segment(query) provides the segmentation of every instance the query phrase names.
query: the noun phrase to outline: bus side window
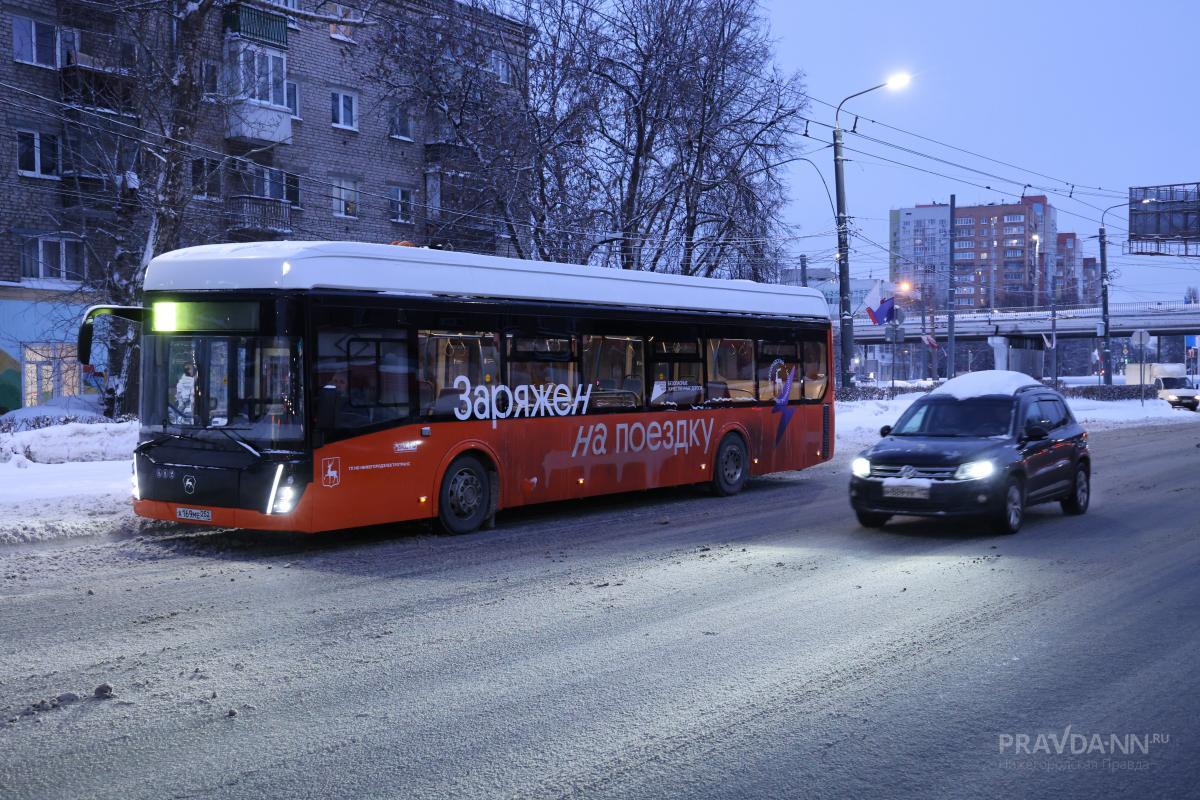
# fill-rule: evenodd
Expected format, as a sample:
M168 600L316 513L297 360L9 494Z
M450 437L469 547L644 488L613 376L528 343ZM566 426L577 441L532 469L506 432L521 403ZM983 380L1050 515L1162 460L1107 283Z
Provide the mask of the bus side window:
M774 402L781 399L786 390L788 401L799 401L802 397L803 375L800 362L800 347L796 342L760 341L757 364L758 396L760 401Z
M339 327L321 329L318 338L317 378L320 386L335 386L338 394L336 424L339 429L356 428L406 418L410 413L408 383L410 371L407 353L407 333L403 330L388 330Z
M755 401L754 352L753 339L707 339L708 362L707 403L712 404L725 404Z
M611 409L637 409L642 407L644 397L645 375L642 339L636 336L582 336L583 381L591 387L589 408L598 410Z
M650 367L651 381L650 405L655 408L685 408L704 404L704 396L703 373L704 366L698 339L683 339L675 340L652 337L650 341L653 355Z
M456 387L456 379L465 377L472 387L492 385L499 380L499 361L498 334L490 333L423 330L418 332L418 381L420 410L422 417L452 417L455 411L461 407L461 384Z
M574 335L552 335L528 336L509 334L506 336L507 348L508 386L513 387L521 385L546 386L565 384L574 390L578 382L576 373L577 363L575 358L576 342Z
M803 346L804 366L803 395L806 400L820 400L824 397L828 381L827 350L825 341L804 341Z

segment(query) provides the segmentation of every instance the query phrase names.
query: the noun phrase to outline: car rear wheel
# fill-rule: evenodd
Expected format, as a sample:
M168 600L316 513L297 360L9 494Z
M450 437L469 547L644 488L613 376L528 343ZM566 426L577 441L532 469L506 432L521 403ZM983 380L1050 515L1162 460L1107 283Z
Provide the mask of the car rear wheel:
M1002 534L1016 534L1020 529L1024 520L1025 508L1024 486L1019 478L1014 477L1009 479L1005 487L1001 507L993 518L993 526L996 532Z
M740 492L744 486L748 477L748 456L746 447L741 437L736 434L729 434L724 437L719 445L714 465L712 483L715 493L720 496L728 496Z
M1066 514L1073 515L1081 515L1087 511L1090 501L1090 475L1086 465L1080 464L1076 469L1074 481L1069 495L1061 501L1061 507Z
M492 507L491 481L487 471L477 457L465 455L454 460L443 477L439 498L438 520L442 531L451 534L464 534L477 530L487 519Z
M876 513L861 511L856 511L856 516L860 525L865 528L877 529L883 527L891 518L891 514L881 513Z

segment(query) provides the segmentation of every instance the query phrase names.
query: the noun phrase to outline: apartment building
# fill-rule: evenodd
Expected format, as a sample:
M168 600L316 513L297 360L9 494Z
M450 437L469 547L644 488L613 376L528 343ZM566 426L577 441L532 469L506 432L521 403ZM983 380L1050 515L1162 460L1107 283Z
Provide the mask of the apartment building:
M957 206L951 222L949 204L934 204L891 210L890 274L894 283L909 282L920 291L920 304L930 309L946 309L950 264L950 228L953 224L954 301L956 309L967 310L991 307L1028 307L1048 304L1050 294L1049 265L1058 265L1060 235L1057 228L1057 213L1044 196L1025 196L1015 203ZM1067 235L1073 249L1078 246L1073 234ZM1074 268L1079 261L1071 260L1068 267Z
M1058 234L1053 284L1052 288L1058 304L1077 304L1082 302L1084 286L1082 254L1080 250L1078 238L1075 233L1063 232Z
M281 0L281 4L230 2L217 5L204 20L202 53L193 75L199 87L194 137L173 144L187 149L190 198L182 208L181 245L269 239L346 239L506 252L507 231L498 227L487 193L474 175L470 151L456 143L445 118L371 78L382 62L378 38L396 26L358 24L355 11L320 0ZM151 233L148 208L160 186L150 185L164 129L157 98L143 90L147 69L174 63L176 35L164 16L115 17L110 6L79 0L5 0L0 7L0 38L10 50L0 62L0 112L5 132L0 147L0 349L0 411L101 388L74 363L74 325L84 307L97 297L110 296L115 259L140 256ZM485 40L495 43L476 91L514 97L529 32L514 21L443 0L391 0L371 6L373 14L419 29L426 24L452 70L459 46L445 31L448 19L485 29ZM401 74L407 66L400 52L394 69Z

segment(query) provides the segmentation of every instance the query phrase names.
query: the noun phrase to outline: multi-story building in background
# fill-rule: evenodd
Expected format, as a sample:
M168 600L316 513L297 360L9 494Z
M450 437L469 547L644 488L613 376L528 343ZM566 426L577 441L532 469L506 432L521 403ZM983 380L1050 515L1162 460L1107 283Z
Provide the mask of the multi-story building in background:
M950 224L954 231L953 259L955 282L955 308L963 310L993 307L1025 307L1047 305L1050 296L1049 265L1058 265L1060 236L1057 227L1057 213L1044 196L1028 196L1015 203L958 206L951 224L949 204L936 204L897 209L891 212L890 274L894 284L909 283L918 290L911 303L930 309L946 309L948 296ZM1081 264L1076 253L1069 262L1072 269ZM1078 246L1073 234L1068 235L1073 250Z
M181 245L271 239L341 239L382 242L404 240L423 245L506 252L506 231L499 229L472 173L469 154L452 140L445 117L399 98L371 75L388 62L372 39L394 26L355 26L351 10L318 0L217 4L204 20L203 51L192 64L200 90L194 138L174 143L152 132L171 129L138 81L156 63L173 70L177 54L167 15L134 30L106 4L72 0L11 0L0 13L0 39L11 51L0 62L0 118L4 121L0 157L0 411L88 390L86 378L75 362L74 327L83 308L115 278L109 266L128 249L137 262L152 236L147 209L160 186L147 185L147 165L165 145L186 148L190 198L182 208ZM510 94L524 55L528 32L517 23L444 0L391 0L373 13L403 15L410 27L458 16L483 33L492 50L486 78L473 91ZM458 43L428 35L454 60ZM395 70L405 70L404 58L396 57Z
M1076 234L1069 232L1058 233L1053 285L1058 304L1077 304L1082 302L1084 286L1082 256Z
M1087 305L1092 305L1100 302L1101 292L1100 272L1098 260L1094 257L1082 257L1081 262L1081 271L1083 283L1082 294L1080 302Z

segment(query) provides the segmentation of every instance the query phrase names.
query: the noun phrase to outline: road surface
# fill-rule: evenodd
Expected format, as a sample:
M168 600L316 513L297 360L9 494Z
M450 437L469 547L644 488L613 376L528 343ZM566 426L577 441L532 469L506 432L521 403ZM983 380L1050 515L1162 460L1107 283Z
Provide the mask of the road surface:
M848 451L822 468L755 481L739 496L724 500L678 489L506 513L496 530L458 538L433 536L421 526L313 539L173 529L0 549L0 798L345 798L992 797L1184 797L1200 791L1200 513L1200 429L1187 425L1094 433L1095 496L1090 514L1069 519L1055 506L1039 507L1016 537L995 537L968 523L896 522L880 532L857 528L846 500ZM107 682L111 698L92 697Z

